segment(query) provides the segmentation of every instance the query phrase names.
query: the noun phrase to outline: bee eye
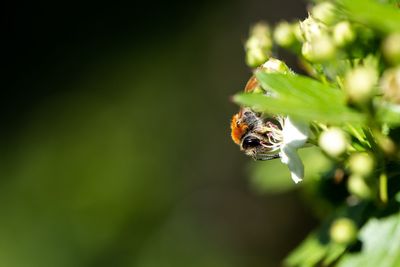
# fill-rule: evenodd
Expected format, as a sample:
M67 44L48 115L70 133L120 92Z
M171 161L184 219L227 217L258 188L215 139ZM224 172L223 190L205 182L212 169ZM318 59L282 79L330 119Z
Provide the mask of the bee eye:
M252 148L257 146L260 145L260 141L259 139L254 137L248 136L249 137L245 137L242 143L242 145L243 149Z

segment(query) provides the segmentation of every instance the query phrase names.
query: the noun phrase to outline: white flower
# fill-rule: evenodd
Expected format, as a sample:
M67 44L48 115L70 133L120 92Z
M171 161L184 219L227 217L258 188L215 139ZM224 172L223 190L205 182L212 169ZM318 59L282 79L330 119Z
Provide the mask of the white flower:
M279 157L281 158L281 162L287 165L291 173L292 180L297 183L303 180L304 174L304 167L302 162L300 158L297 153L297 149L304 146L308 138L310 133L308 125L304 123L294 121L293 119L288 116L284 119L278 118L279 123L281 124L282 128L273 125L269 125L268 130L268 136L269 140L268 144L263 144L273 153L279 151Z
M303 180L304 174L304 167L302 161L297 153L297 149L303 146L306 142L308 138L309 134L309 128L307 124L302 123L293 121L289 116L285 120L284 126L282 131L283 133L283 142L280 149L281 150L279 154L281 158L282 163L287 164L290 171L292 180L297 183Z

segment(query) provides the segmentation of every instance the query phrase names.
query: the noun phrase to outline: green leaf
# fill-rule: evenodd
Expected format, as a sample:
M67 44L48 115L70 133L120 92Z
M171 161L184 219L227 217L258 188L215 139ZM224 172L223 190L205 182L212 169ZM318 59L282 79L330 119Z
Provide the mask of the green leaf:
M331 87L327 85L307 77L289 74L282 74L258 72L256 75L262 87L273 94L273 96L267 96L260 94L239 94L234 97L234 101L242 105L251 107L258 111L274 114L290 115L295 118L301 120L310 121L315 120L321 122L336 124L340 124L344 122L352 122L361 123L364 119L363 115L352 110L346 106L343 94L340 90Z
M399 9L392 5L378 3L377 1L371 0L339 0L338 3L342 5L349 14L349 18L359 22L365 24L378 31L386 33L395 32L400 30L400 14Z
M338 263L338 267L377 267L375 266L384 267L395 267L400 266L400 212L391 216L381 219L374 218L369 220L367 224L360 230L360 238L363 244L361 252L357 253L346 254Z
M269 73L261 71L256 73L257 79L264 89L273 91L282 97L293 98L307 102L313 102L316 100L324 102L344 103L344 97L341 91L328 85L305 76L295 75L291 74Z
M339 244L331 241L329 232L332 224L336 219L345 217L351 219L359 225L361 224L365 215L364 213L370 209L369 203L365 202L351 207L344 206L336 210L336 212L324 220L319 229L313 232L293 251L290 254L285 260L285 265L292 267L304 267L327 266L332 266L331 264L338 261L342 255L346 255L347 251L347 246L343 244ZM351 267L359 266L357 264ZM381 265L374 265L377 266Z
M294 266L309 267L316 266L318 262L322 260L326 254L328 250L328 246L323 244L319 241L316 233L312 233L306 238L300 246L285 259L285 266Z
M309 267L320 266L328 266L338 259L346 250L346 246L338 244L332 243L321 243L318 232L313 232L315 233L311 233L301 245L285 259L285 265L288 266Z

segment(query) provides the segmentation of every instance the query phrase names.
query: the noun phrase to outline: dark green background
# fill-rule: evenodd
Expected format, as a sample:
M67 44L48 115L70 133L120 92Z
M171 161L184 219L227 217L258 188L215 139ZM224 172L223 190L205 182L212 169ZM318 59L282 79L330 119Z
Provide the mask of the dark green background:
M312 221L295 192L271 196L257 194L252 188L248 179L248 158L241 154L229 137L229 119L238 108L229 101L229 96L242 89L251 73L244 63L243 45L250 25L261 19L274 23L284 19L303 18L306 14L305 3L293 0L277 1L148 1L127 3L110 1L15 3L3 9L2 28L4 35L3 63L5 67L1 108L0 195L0 265L14 267L68 266L209 267L278 266L280 261L304 236L311 227Z

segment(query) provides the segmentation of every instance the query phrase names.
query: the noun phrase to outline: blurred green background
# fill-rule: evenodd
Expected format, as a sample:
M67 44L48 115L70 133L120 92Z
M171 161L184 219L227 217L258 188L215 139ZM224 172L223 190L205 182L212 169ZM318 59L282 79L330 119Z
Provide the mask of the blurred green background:
M242 89L251 73L244 63L243 45L250 25L262 19L274 24L282 19L304 18L306 14L305 2L295 0L273 1L250 0L177 2L156 0L138 3L90 1L76 2L71 1L15 3L5 7L2 13L4 76L1 108L0 171L0 266L25 267L135 266L140 267L211 267L280 266L280 261L306 234L314 224L314 220L303 206L297 191L272 195L258 193L249 179L249 164L281 165L270 162L253 163L243 155L230 139L228 121L237 108L228 98ZM294 63L288 55L281 54L286 61ZM274 176L274 168L270 168L270 175Z

